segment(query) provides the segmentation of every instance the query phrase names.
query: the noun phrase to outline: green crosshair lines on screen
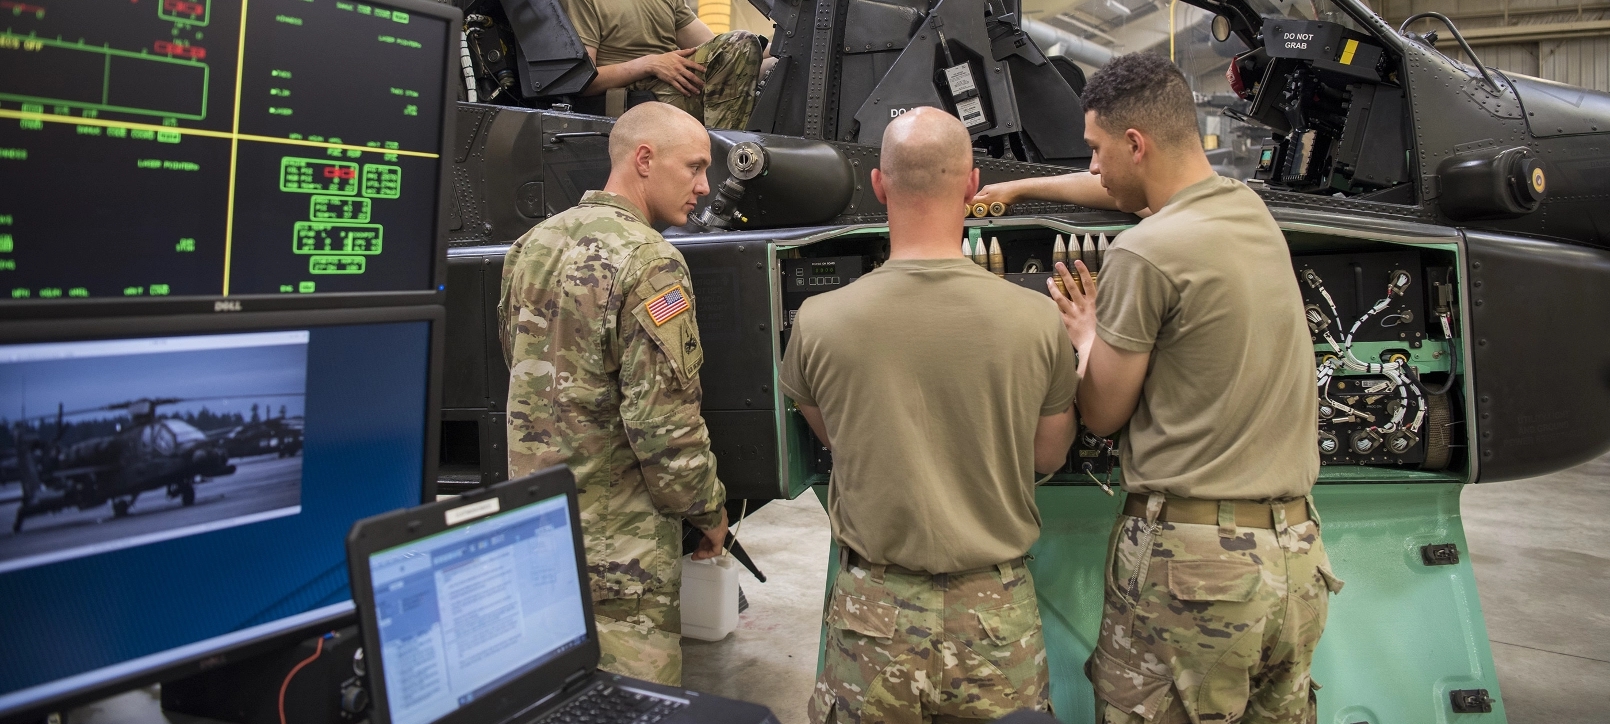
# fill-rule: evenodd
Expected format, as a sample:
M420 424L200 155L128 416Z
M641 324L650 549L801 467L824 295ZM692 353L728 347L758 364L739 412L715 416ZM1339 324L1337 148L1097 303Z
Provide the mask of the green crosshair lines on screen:
M318 275L350 275L365 273L367 258L382 253L384 226L370 222L374 200L400 198L402 175L401 167L384 164L362 164L346 161L289 156L280 159L279 188L282 193L310 193L308 220L293 223L293 253L309 256L308 273Z

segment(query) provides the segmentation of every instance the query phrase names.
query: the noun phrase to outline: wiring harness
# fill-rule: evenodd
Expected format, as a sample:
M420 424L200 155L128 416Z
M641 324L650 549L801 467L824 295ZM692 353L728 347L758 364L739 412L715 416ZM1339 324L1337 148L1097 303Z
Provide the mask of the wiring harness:
M1309 305L1304 312L1311 332L1322 337L1334 353L1316 367L1316 380L1322 406L1364 419L1370 426L1350 443L1354 453L1367 454L1384 441L1391 452L1402 453L1416 445L1427 414L1426 391L1402 358L1384 362L1368 362L1358 359L1352 352L1354 337L1367 321L1384 310L1405 293L1412 277L1405 271L1395 271L1390 274L1385 296L1359 317L1338 343L1333 332L1340 329L1340 315L1320 276L1311 269L1303 269L1302 278L1325 301L1329 314L1317 305ZM1399 404L1395 405L1389 420L1379 421L1374 416L1335 401L1330 396L1330 384L1338 371L1343 369L1384 376L1388 381L1365 390L1365 394L1396 394ZM1412 421L1405 423L1412 400L1414 412Z

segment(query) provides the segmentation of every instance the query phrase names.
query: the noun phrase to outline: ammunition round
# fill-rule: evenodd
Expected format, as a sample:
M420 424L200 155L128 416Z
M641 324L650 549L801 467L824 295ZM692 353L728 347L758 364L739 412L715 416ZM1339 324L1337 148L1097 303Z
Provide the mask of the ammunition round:
M1005 214L1006 210L1006 205L1001 202L997 201L995 202L991 202L988 207L988 214L991 216L1001 216Z

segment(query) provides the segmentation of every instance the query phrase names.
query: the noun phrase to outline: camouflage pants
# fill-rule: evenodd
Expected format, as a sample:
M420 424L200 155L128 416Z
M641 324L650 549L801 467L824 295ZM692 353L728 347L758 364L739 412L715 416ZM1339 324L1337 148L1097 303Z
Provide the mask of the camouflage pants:
M935 576L844 566L836 577L826 617L826 648L823 669L809 704L812 724L916 724L928 722L992 721L1018 709L1049 710L1048 671L1034 584L1026 567L1019 561L976 572Z
M682 659L680 639L680 586L677 578L677 583L664 589L644 594L641 598L624 598L595 601L593 607L601 652L599 668L606 671L671 686L680 686L682 678Z
M1316 721L1315 685L1309 675L1312 656L1325 626L1329 593L1340 590L1341 582L1331 574L1319 530L1318 518L1288 527L1283 511L1276 512L1276 529L1237 528L1221 507L1220 526L1155 521L1163 499L1158 495L1151 502L1148 519L1120 515L1114 528L1109 548L1104 610L1098 642L1088 668L1097 696L1097 722L1110 724L1227 722L1281 724L1310 724Z
M686 96L665 81L652 77L630 84L629 90L652 91L659 101L678 107L703 122L707 128L744 130L754 107L762 51L759 37L747 31L736 30L718 35L697 48L692 59L705 67L703 92L697 95Z

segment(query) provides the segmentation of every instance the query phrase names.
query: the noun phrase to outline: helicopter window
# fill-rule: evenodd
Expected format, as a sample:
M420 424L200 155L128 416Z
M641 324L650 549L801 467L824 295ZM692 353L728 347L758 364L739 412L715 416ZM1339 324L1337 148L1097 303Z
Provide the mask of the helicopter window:
M164 454L171 454L176 448L175 434L165 426L159 424L148 427L147 431L150 435L153 448Z
M202 441L206 440L206 435L186 422L179 420L171 419L162 423L170 435L180 443Z

